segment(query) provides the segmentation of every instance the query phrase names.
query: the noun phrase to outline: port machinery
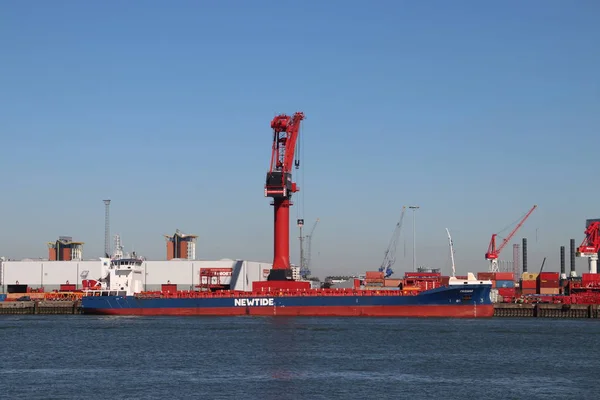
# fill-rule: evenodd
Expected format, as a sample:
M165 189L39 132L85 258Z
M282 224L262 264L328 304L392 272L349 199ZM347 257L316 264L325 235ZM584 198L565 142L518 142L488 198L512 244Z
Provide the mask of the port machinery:
M290 228L290 208L293 204L291 200L293 193L299 192L299 188L292 178L292 167L299 167L300 160L295 158L296 146L300 130L301 121L305 119L304 112L296 112L291 116L280 114L274 117L271 123L273 134L270 168L266 175L265 196L273 198L274 216L274 252L272 268L267 280L269 287L279 286L288 289L306 289L310 283L293 281L290 263L289 236Z
M391 267L395 264L396 258L395 254L396 254L397 243L400 235L406 210L406 206L403 205L400 218L396 225L388 246L384 254L384 259L378 270L379 272L383 272L385 278L390 277L394 272Z
M485 253L485 257L489 262L489 272L499 272L498 265L498 259L499 255L509 242L516 233L537 207L537 205L533 205L533 206L520 220L513 230L509 234L502 242L499 247L496 247L496 239L498 235L497 233L492 234L488 249L489 250Z
M582 243L577 249L576 256L579 257L587 257L589 265L589 273L596 274L597 270L598 254L600 251L600 221L594 221L588 225L585 231L585 237Z

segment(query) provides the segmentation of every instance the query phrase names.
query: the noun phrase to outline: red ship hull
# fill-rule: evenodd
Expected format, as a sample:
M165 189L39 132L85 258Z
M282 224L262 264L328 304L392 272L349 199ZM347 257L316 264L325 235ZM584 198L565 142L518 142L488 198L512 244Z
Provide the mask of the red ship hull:
M275 308L269 307L258 307L232 308L226 307L192 308L108 308L98 310L98 314L111 315L160 315L183 316L240 316L244 315L261 316L344 316L387 317L441 317L464 318L481 318L492 317L494 313L494 305L448 305L441 306L435 305L425 306L366 306L358 307L336 306L315 306L279 307Z

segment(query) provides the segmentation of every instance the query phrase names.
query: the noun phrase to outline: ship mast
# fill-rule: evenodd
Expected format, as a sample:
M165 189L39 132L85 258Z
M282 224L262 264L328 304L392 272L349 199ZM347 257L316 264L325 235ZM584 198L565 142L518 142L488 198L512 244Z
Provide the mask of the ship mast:
M454 253L453 244L449 230L446 227L446 230L449 242L450 252L451 259L452 265L452 277L455 277L455 268Z

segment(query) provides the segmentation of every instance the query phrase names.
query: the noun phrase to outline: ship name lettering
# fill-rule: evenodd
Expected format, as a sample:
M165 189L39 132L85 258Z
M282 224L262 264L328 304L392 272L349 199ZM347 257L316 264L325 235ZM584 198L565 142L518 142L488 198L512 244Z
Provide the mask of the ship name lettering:
M254 298L256 299L248 298L244 298L242 299L234 299L234 306L274 306L274 299L272 298Z

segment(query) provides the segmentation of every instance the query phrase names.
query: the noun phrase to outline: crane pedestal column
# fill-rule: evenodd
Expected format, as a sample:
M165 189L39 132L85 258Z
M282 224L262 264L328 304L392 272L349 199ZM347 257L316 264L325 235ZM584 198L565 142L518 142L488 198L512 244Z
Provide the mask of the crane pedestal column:
M253 282L253 288L261 290L285 289L305 289L307 282L299 282L293 281L293 276L290 266L289 235L290 223L289 209L292 204L290 199L293 193L299 190L296 183L292 181L291 171L293 166L299 167L299 160L293 160L301 121L304 119L304 113L296 112L292 117L282 114L275 116L271 122L271 127L273 131L273 139L270 169L266 176L265 189L265 197L273 197L274 215L274 255L272 268L266 282Z
M594 255L589 256L589 262L588 260L589 269L589 273L594 274L598 273L597 272L597 268L598 256L597 254L592 254Z

